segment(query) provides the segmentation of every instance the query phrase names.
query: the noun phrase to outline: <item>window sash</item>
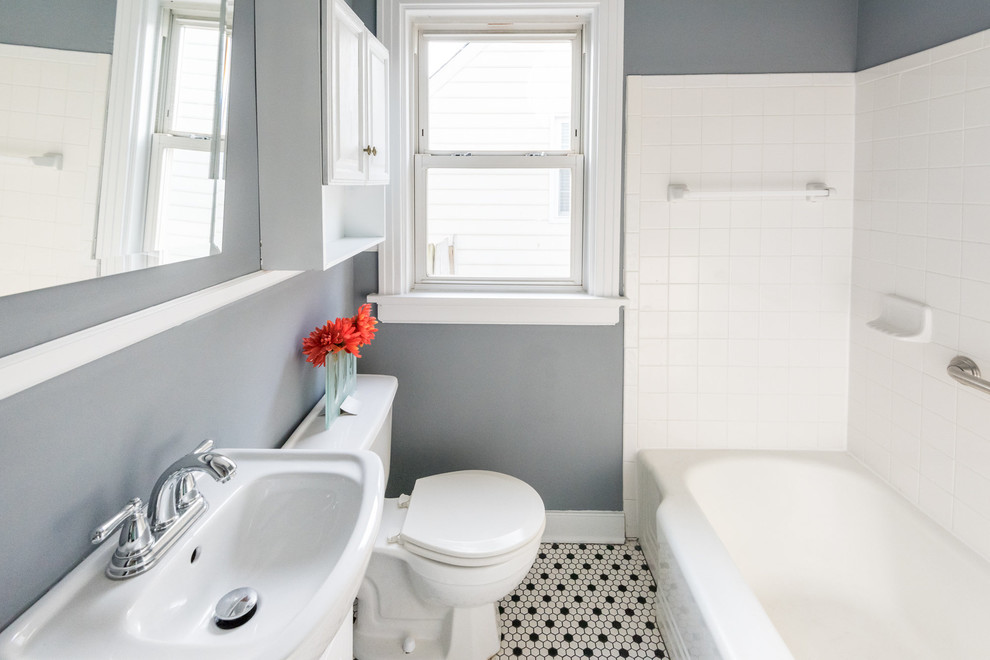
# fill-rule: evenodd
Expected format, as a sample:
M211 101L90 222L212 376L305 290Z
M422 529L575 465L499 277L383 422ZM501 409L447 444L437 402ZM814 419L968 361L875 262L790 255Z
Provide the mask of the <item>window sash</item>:
M216 199L216 190L222 190L226 140L225 136L231 38L230 12L224 13L225 25L221 31L218 21L222 18L219 14L205 11L166 8L164 24L168 26L163 49L162 73L157 115L155 125L157 130L152 135L143 244L144 251L150 261L162 259L164 223L163 211L165 179L165 161L167 154L173 150L207 152L210 156L207 177L212 180L215 190L209 229L210 253L214 254L220 251L218 231L222 222L222 199ZM217 45L213 91L213 113L210 132L175 131L174 124L177 107L180 36L181 29L186 26L220 31L220 41Z
M166 230L163 212L165 201L165 161L169 151L194 151L211 153L211 141L193 137L155 134L152 137L152 148L147 209L144 239L144 253L152 260L164 259L168 255L163 255L163 234ZM211 211L211 222L208 230L211 247L211 254L219 252L219 246L217 238L217 223L223 221L218 215L218 205L223 204L223 199L217 199L215 194ZM222 180L211 180L214 186L222 185Z
M416 153L440 155L457 153L449 150L429 150L429 74L426 54L429 41L528 41L572 41L570 124L570 144L568 149L556 150L541 149L540 153L553 155L583 152L582 117L585 91L583 85L583 31L578 27L557 31L522 31L498 32L491 30L469 30L443 31L424 27L419 30L417 48L417 81L418 103L416 125ZM526 150L469 150L473 155L526 154L534 152L535 148Z
M584 255L583 173L584 159L580 154L558 155L473 155L467 156L420 154L414 157L414 239L415 267L414 288L423 291L482 291L486 290L513 291L544 291L575 292L583 290ZM571 185L570 252L569 276L560 278L523 278L471 277L428 274L428 261L430 254L428 235L427 198L427 174L430 169L561 169L570 172Z
M218 52L223 57L223 61L214 68L215 75L221 76L221 88L217 90L217 81L214 81L214 90L219 92L219 98L214 94L215 100L210 131L182 131L175 129L174 124L178 108L178 94L177 79L179 71L179 51L182 40L180 36L183 27L191 27L218 30L217 18L202 18L171 14L165 48L164 72L156 132L175 135L211 137L217 124L225 127L225 122L217 121L217 112L221 112L221 120L226 110L219 99L226 97L229 74L229 57L230 27L226 28L223 33L223 44Z

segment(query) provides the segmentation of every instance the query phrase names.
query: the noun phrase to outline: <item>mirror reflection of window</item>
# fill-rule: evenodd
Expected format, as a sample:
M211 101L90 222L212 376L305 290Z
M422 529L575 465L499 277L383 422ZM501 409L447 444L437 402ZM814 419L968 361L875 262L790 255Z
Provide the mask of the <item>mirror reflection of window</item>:
M8 295L220 253L223 224L225 134L234 0L40 0L0 2L0 296Z
M219 253L221 248L223 205L223 158L225 135L225 103L229 79L230 29L218 30L218 19L170 12L163 50L160 99L152 148L144 250L148 256L149 264L170 263Z

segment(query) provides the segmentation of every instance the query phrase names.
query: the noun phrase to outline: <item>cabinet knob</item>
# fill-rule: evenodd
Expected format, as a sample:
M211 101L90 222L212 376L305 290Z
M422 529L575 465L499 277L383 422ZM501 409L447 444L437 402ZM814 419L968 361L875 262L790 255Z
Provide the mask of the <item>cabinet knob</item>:
M366 154L374 156L377 156L377 148L369 145L370 146L366 146L363 150Z

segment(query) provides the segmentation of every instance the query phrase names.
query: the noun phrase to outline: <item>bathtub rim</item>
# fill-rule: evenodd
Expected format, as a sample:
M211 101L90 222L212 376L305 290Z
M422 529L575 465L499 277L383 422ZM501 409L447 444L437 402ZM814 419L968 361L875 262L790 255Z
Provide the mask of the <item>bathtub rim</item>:
M689 588L706 626L723 660L795 660L760 602L739 571L727 550L689 490L684 477L685 470L702 458L707 461L753 454L744 450L728 450L715 452L703 450L648 449L638 451L637 460L649 473L660 494L660 503L652 516L644 512L643 523L653 522L653 541L659 543L660 530L678 563L678 567ZM676 470L677 479L661 478L659 467L647 459L654 454L664 455L665 470ZM677 637L675 644L686 655L686 649L674 622L671 618L670 623ZM658 607L662 604L658 587Z
M961 588L963 596L953 596L944 608L928 616L923 612L915 613L922 621L939 620L940 612L952 610L956 601L965 596L969 603L963 613L986 610L987 602L984 594L990 593L990 583L985 582L990 574L990 560L960 537L940 524L853 453L837 450L819 450L797 451L761 449L757 450L725 449L721 450L673 449L655 448L640 451L637 460L640 498L651 484L655 492L645 502L673 496L676 490L693 501L689 487L693 465L769 460L809 464L819 468L840 471L863 480L879 491L884 501L893 506L885 515L894 515L923 536L900 541L913 544L917 541L929 547L919 556L926 564L915 573L923 578L930 574L926 567L947 561L954 569L946 574ZM971 621L959 629L958 617L946 619L942 624L964 633L957 638L959 657L985 657L985 641L975 642L969 631L978 629L987 616L985 612L979 621ZM639 515L641 526L641 539L647 539L650 528L656 526L659 518L641 504ZM939 582L924 587L936 595L946 593ZM915 594L912 602L928 602L928 597L924 591ZM967 587L975 580L982 585L976 592ZM663 560L662 554L658 554L649 561ZM929 632L928 638L938 638L940 634ZM716 538L714 527L703 518ZM661 485L663 472L667 481ZM696 503L702 517L704 510ZM966 571L975 570L971 578ZM935 574L935 579L944 579Z

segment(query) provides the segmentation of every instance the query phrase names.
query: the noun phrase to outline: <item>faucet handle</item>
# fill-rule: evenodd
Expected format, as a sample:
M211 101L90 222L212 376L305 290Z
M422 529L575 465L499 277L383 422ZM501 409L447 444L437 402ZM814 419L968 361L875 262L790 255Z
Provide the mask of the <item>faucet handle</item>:
M102 542L120 526L132 518L136 519L145 517L145 509L141 498L134 498L120 511L107 521L95 529L91 535L91 543L98 544Z
M198 445L191 453L194 454L201 454L206 452L212 449L214 445L213 439L207 438Z

